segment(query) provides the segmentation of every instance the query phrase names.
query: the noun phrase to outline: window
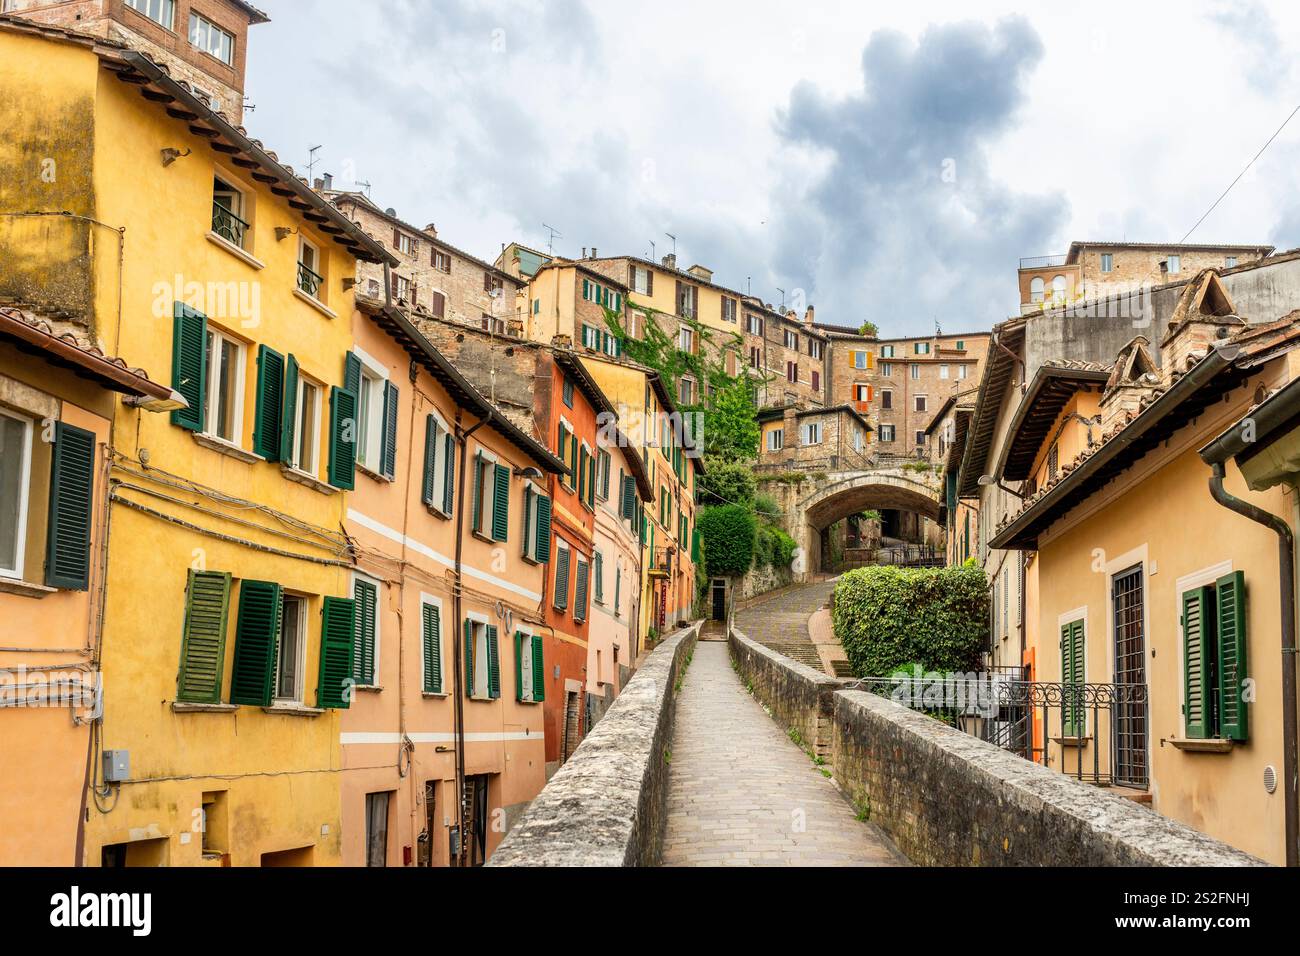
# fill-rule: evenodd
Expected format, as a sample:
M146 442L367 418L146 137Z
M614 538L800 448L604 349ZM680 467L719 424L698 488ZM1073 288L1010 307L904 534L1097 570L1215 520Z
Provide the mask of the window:
M285 594L282 599L281 618L276 655L275 700L288 703L301 703L303 694L303 674L305 651L306 602L304 598Z
M758 315L751 313L747 313L746 318L746 332L752 335L763 336L763 319Z
M1180 273L1181 267L1181 255L1174 254L1167 257L1167 267L1169 275Z
M390 792L366 793L366 867L385 867L387 863L387 845Z
M23 573L31 460L32 422L0 410L0 577L21 578Z
M590 563L581 557L577 557L576 563L573 615L574 623L581 623L587 619L589 607L590 575Z
M1050 449L1048 459L1048 481L1054 480L1057 476L1059 464L1058 458L1059 454L1059 445L1053 444Z
M927 409L927 396L923 395L918 395L914 397L915 405L915 412L925 412Z
M631 266L632 278L632 291L639 294L648 296L653 294L653 274L647 267Z
M929 342L919 342L914 344L914 354L919 355L926 355L930 354L931 346Z
M498 629L485 621L471 618L465 621L466 695L474 700L494 700L500 698L500 683Z
M915 433L915 445L919 447L924 447L925 443L925 434L924 430L917 430Z
M689 354L694 354L694 330L687 326L682 326L679 331L679 350Z
M562 612L568 608L569 586L569 574L571 559L571 552L569 546L557 538L556 543L556 555L553 591L553 608Z
M861 383L853 384L853 400L859 406L866 406L871 402L872 396L872 385Z
M883 377L892 377L892 371L893 363L889 362L881 362L880 367L880 372Z
M552 508L551 499L530 483L525 487L523 557L528 561L539 564L547 563L550 559L551 524Z
M485 273L484 278L484 291L490 295L503 293L503 279L490 273Z
M207 415L204 430L206 434L237 445L242 434L242 416L244 371L243 344L209 327L207 333L207 355L208 393L206 397Z
M199 14L191 12L189 20L189 40L191 45L228 65L233 64L234 39L233 35L214 24Z
M296 426L293 438L293 446L290 450L291 457L290 466L312 476L318 474L321 412L321 390L319 386L301 377L298 382L295 410Z
M1105 253L1100 256L1101 263L1100 267L1102 273L1107 274L1113 272L1113 255L1109 253Z
M601 449L597 453L597 471L596 494L600 500L607 501L609 497L610 485L610 474L612 463L611 455L607 450Z
M820 444L822 439L822 423L817 421L805 423L803 427L802 444L808 446Z
M969 366L964 364L958 366L958 380L964 380L968 378L969 370Z
M472 529L478 535L500 543L508 539L509 515L509 499L511 471L508 465L497 463L480 451L475 455L473 475Z
M799 346L797 333L786 328L783 332L784 337L783 341L786 348L797 351Z
M871 353L865 350L856 350L852 352L852 367L856 369L863 370L872 368Z
M592 567L593 589L593 599L597 604L605 605L604 588L604 565L603 554L596 550L593 554Z
M356 577L354 581L355 623L355 641L352 665L352 678L358 686L375 686L379 636L378 609L378 586L375 582Z
M572 381L566 378L562 382L562 400L565 406L571 409L574 407L574 387Z
M444 691L442 637L442 605L438 600L426 595L421 595L422 687L423 694L441 695Z
M966 351L966 343L962 340L958 340L955 344L956 351L962 352Z
M385 380L369 368L363 368L360 373L358 404L356 445L358 463L375 472L379 470L383 444L385 419L384 410Z
M912 363L909 368L910 378L917 381L920 377L920 364Z
M727 296L721 296L721 317L724 322L737 323L737 300Z
M682 378L679 382L679 404L687 406L694 404L694 382L688 378Z
M1249 738L1248 709L1245 692L1248 672L1244 573L1237 571L1221 577L1213 583L1184 592L1181 596L1182 613L1184 688L1184 725L1186 737L1192 739L1225 739L1244 741Z
M881 358L889 358L891 359L895 357L895 346L891 345L884 345L886 346L881 346L880 353Z
M434 247L431 254L431 264L435 270L439 271L445 274L450 274L452 261L450 255Z
M430 414L426 417L425 446L422 480L422 502L440 516L451 518L455 486L455 438L441 417Z
M1066 296L1067 288L1067 281L1064 275L1056 275L1052 281L1052 298L1054 302L1063 302Z
M1238 257L1234 256L1227 256L1225 259L1225 268L1235 268L1238 264Z
M302 292L314 298L318 298L323 281L323 277L320 273L320 256L319 251L315 245L304 238L300 238L299 251L297 285Z
M883 389L881 393L881 406L883 410L892 410L892 390L888 389Z
M1030 285L1031 303L1043 303L1045 296L1045 280L1040 276L1036 276L1032 278Z
M893 443L895 440L895 426L892 424L881 424L879 434L881 443Z
M409 279L395 273L393 275L393 294L394 298L404 301L408 301L411 294L411 283Z
M126 0L126 5L144 15L169 30L173 29L174 21L174 0Z
M214 177L213 186L213 203L211 229L214 234L239 248L244 249L249 225L243 192L219 177Z
M858 452L863 452L865 445L865 433L860 429L854 429L852 439L854 450Z
M516 631L514 637L516 668L516 699L521 702L530 703L539 703L544 701L546 680L543 641L541 635L532 634Z
M809 338L808 343L808 354L815 360L821 360L823 356L823 343L815 339Z
M939 378L942 380L946 380L950 378L950 366L946 364L941 364L939 367Z
M756 346L751 346L749 353L749 364L752 369L762 369L762 351L760 347Z
M769 451L779 451L783 449L784 443L784 432L783 428L773 428L767 434L767 447Z
M791 361L787 361L786 366L786 373L787 381L793 383L798 383L799 373L798 363Z
M677 286L677 296L678 316L684 318L696 318L697 289L693 286L678 281Z

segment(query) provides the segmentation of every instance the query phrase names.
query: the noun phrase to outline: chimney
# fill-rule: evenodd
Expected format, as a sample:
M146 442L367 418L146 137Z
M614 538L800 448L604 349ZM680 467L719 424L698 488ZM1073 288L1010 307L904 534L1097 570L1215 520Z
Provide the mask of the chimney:
M591 249L591 254L590 258L594 260L598 258L597 248L593 246Z
M1111 375L1104 388L1100 402L1100 438L1108 433L1116 426L1125 424L1131 416L1135 416L1154 398L1162 380L1159 370L1149 349L1149 341L1143 336L1137 336L1123 347L1117 357Z
M688 273L706 282L712 282L713 272L712 270L699 264L695 264L688 269Z
M316 192L320 192L324 190L325 186L325 181L320 178L316 178L313 182L313 188Z
M333 176L329 173L325 173L323 177L323 182L325 191L333 191Z
M671 253L664 256L661 263L668 269L677 270L677 261L675 253Z
M587 256L587 247L581 247L581 258L586 260Z
M1245 327L1247 323L1235 313L1235 309L1215 270L1206 269L1185 287L1167 325L1167 332L1160 344L1160 363L1164 385L1172 384L1217 345Z
M814 317L815 315L814 308L811 304L807 309L804 318L804 324L811 327L814 323Z
M436 224L430 223L425 226L424 232L436 240L437 234Z

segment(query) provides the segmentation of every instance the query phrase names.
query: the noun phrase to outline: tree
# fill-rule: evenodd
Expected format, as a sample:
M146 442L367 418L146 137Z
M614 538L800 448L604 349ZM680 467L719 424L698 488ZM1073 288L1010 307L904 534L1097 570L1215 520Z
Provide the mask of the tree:
M755 519L749 508L743 505L727 505L702 509L697 518L697 528L701 536L705 569L708 576L742 576L753 566L755 541L757 532Z
M755 499L757 488L755 476L750 468L741 462L706 456L704 473L699 477L698 482L701 503L706 506L729 504L751 504Z
M866 320L861 324L859 331L859 335L873 338L878 336L878 328L876 324L870 320Z

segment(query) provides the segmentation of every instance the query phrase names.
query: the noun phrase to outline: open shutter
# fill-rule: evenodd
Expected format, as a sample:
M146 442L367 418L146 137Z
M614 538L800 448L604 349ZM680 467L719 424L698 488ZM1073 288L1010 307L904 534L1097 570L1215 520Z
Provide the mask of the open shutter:
M648 297L653 295L653 286L654 272L650 269L646 269L647 279L647 287L646 294Z
M190 570L188 576L182 644L177 684L177 701L219 704L224 666L224 653L231 575L225 572L203 572Z
M277 645L282 619L282 588L276 583L246 580L241 582L230 699L230 703L264 706L271 705Z
M1201 739L1210 736L1210 657L1206 632L1206 615L1212 591L1209 587L1200 587L1182 594L1182 618L1184 649L1184 721L1186 738Z
M537 513L535 552L536 560L543 564L549 562L551 549L550 545L552 525L552 505L549 497L539 494L536 498Z
M474 652L472 622L467 619L463 625L463 647L465 682L465 696L474 697Z
M556 565L554 595L554 608L563 611L568 607L568 580L571 552L566 548L559 550Z
M1244 572L1237 571L1218 579L1215 586L1218 630L1219 736L1236 741L1245 741L1249 738L1248 707L1243 694L1243 683L1248 678L1247 657Z
M285 360L285 367L283 393L283 412L280 425L280 459L291 464L302 464L295 461L295 441L299 372L299 366L295 356L290 353ZM311 440L310 432L306 437Z
M430 415L426 419L425 444L423 465L421 501L427 506L432 506L435 481L436 455L438 436L438 428L434 416Z
M578 622L585 621L587 615L589 583L589 564L580 559L577 561L574 603L573 612L574 620Z
M348 709L351 698L351 675L355 636L356 609L354 599L327 596L323 600L320 660L317 695L317 707L331 709Z
M284 357L278 352L261 344L257 349L257 383L256 404L253 414L253 451L269 461L280 461L280 430L284 413Z
M507 465L497 464L494 470L494 497L491 536L495 541L503 542L508 541L509 509L511 468Z
M542 702L545 698L545 668L543 646L543 640L541 635L533 635L531 639L532 645L532 661L533 701Z
M473 531L482 533L483 477L482 458L481 453L476 453L473 463L472 519L471 526Z
M635 498L635 481L629 476L620 474L621 496L620 518L629 519L634 516Z
M59 421L55 423L51 468L45 582L49 587L82 591L88 590L94 490L94 476L96 439L93 433Z
M445 438L445 474L443 504L444 513L450 516L453 508L456 489L455 472L456 445L454 436L448 433Z
M359 399L361 382L361 361L354 353L348 352L345 357L344 379L343 388L350 392Z
M355 393L336 387L331 387L331 416L329 446L328 480L333 487L351 491L355 485L356 447L356 423L357 399Z
M593 556L593 569L595 600L599 603L604 603L603 580L603 556L601 552L595 552Z
M442 694L441 629L440 610L436 605L422 605L422 636L424 667L424 693Z
M355 683L362 686L372 686L376 684L375 666L377 623L377 586L368 581L358 580L354 584L354 599L356 607L356 620L352 674Z
M516 701L525 702L524 689L525 685L524 676L525 667L524 648L523 644L525 637L520 631L515 631L514 636L514 652L516 684Z
M188 401L188 408L174 410L170 416L172 424L194 431L202 431L205 417L206 353L206 339L207 335L206 316L180 302L175 302L174 307L172 388Z
M390 382L385 382L384 395L384 423L381 459L381 472L384 477L392 480L395 474L397 439L398 388Z
M488 625L486 631L488 678L488 695L490 699L500 699L500 679L498 633L498 628L493 625Z

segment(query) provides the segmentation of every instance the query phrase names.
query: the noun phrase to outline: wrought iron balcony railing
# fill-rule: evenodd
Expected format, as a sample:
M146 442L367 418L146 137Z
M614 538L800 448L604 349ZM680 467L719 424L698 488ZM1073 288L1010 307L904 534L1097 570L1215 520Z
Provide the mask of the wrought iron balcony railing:
M248 224L231 210L223 206L214 200L212 214L212 232L242 249Z
M318 298L318 293L323 280L322 276L300 261L298 267L298 288L303 292L313 298Z
M1065 253L1064 254L1050 255L1034 257L1027 257L1019 259L1019 270L1041 268L1065 265L1068 257Z
M1006 671L973 675L862 679L849 688L870 691L926 714L1029 760L1049 766L1085 782L1145 789L1149 784L1147 713L1148 692L1145 684L1029 682L1008 677Z

